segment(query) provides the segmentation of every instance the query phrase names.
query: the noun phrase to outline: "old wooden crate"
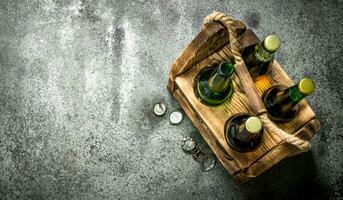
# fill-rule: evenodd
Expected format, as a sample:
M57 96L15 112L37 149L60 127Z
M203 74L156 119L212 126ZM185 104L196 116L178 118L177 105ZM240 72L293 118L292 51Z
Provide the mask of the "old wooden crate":
M225 139L224 132L224 127L227 120L233 115L240 113L252 113L247 101L247 99L240 85L239 79L235 73L233 76L233 86L235 91L230 101L218 106L213 107L205 105L198 100L194 90L195 79L199 72L204 68L223 61L232 58L229 46L228 33L226 29L220 23L212 22L203 27L201 31L185 49L172 65L169 76L168 90L177 101L214 152L218 159L225 168L234 178L238 182L245 182L259 175L283 159L299 153L297 148L283 141L271 132L264 131L263 142L255 151L244 153L240 153L230 148ZM305 99L298 104L300 109L296 117L290 122L277 124L280 128L305 140L310 140L319 129L320 125L314 113L306 101ZM287 75L278 63L274 61L268 74L257 79L255 82L260 95L273 85L280 84L288 86L294 85L292 81ZM260 41L251 30L242 28L239 37L240 48L243 49L251 45L255 44Z

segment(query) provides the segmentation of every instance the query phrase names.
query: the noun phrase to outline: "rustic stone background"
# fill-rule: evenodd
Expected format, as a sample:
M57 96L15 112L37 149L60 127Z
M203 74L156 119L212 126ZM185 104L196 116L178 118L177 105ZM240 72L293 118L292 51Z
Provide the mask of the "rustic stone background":
M342 18L343 0L294 0L290 1L276 0L252 1L226 0L140 0L74 1L41 0L24 1L1 0L0 8L0 199L206 199L324 199L343 199L343 151L342 78L343 74L342 43L343 37ZM299 156L285 160L255 180L243 185L236 185L219 164L210 172L202 172L196 162L180 149L180 140L185 136L192 135L206 151L211 152L187 118L178 126L170 126L167 116L160 118L154 116L151 111L155 102L164 101L168 107L168 112L179 108L176 102L166 92L167 77L170 65L186 45L200 31L202 19L214 10L227 13L246 22L261 38L271 33L279 34L283 41L281 49L276 58L295 81L304 76L311 76L317 83L316 92L308 98L322 125L322 129L312 142L313 147L311 151Z

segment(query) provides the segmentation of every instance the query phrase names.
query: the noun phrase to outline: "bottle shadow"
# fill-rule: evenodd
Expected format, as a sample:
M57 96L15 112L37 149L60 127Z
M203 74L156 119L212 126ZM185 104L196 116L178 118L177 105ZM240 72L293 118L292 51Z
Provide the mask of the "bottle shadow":
M238 189L244 193L247 199L266 199L270 200L277 199L285 199L289 200L294 199L310 199L314 200L321 199L328 199L330 195L330 189L318 177L318 168L311 152L307 152L284 160L254 179L244 184L238 186Z

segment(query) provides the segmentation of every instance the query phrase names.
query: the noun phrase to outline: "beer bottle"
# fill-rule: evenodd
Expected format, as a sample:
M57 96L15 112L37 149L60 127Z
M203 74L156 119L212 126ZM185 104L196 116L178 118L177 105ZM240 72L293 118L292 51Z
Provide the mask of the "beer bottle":
M296 115L297 111L297 104L305 97L313 92L315 88L314 81L309 78L303 78L299 83L293 86L287 88L284 86L275 86L266 91L263 96L263 102L266 108L271 119L275 121L281 122L285 122L290 120Z
M213 68L205 71L200 74L197 80L197 91L199 99L205 104L213 106L221 104L231 97L232 93L232 87L231 76L234 70L234 65L230 62L222 62L217 68Z
M269 69L269 65L273 58L274 53L278 50L281 44L280 38L276 35L268 35L263 41L245 49L242 55L248 70L250 74L253 79L257 78L257 77L265 74L268 73Z
M237 151L242 152L246 152L251 151L258 147L262 140L263 134L262 128L263 130L262 124L259 118L254 116L251 116L247 114L241 114L237 115L230 120L226 126L226 134L225 132L226 140L230 147Z

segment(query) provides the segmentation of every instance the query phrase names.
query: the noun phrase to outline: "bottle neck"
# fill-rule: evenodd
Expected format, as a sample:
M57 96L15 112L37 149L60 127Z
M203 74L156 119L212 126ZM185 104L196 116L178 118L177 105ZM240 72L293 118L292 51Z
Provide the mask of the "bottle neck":
M233 71L233 66L231 63L227 63L223 62L225 63L221 63L210 77L208 81L208 84L210 88L213 92L222 92L228 89Z
M298 88L298 87L297 83L296 85L290 87L286 89L279 91L276 95L274 101L275 104L279 104L283 107L281 109L285 110L292 109L294 105L295 105L301 101L302 99L306 97L306 95L300 92Z
M246 121L244 122L239 125L238 125L237 129L238 133L237 138L241 140L242 141L248 142L255 138L260 133L255 133L249 132L247 128L246 127Z
M213 92L221 92L226 90L229 86L230 77L226 77L220 76L218 72L216 72L210 77L209 82L209 86Z
M261 43L259 43L255 45L254 54L255 58L261 62L267 62L271 60L272 60L273 56L275 52L271 52L266 50L263 44L263 42Z
M300 92L298 84L297 84L293 86L292 86L287 89L287 91L290 96L292 100L292 102L296 104L297 103L307 96L308 95L301 93L303 92Z

